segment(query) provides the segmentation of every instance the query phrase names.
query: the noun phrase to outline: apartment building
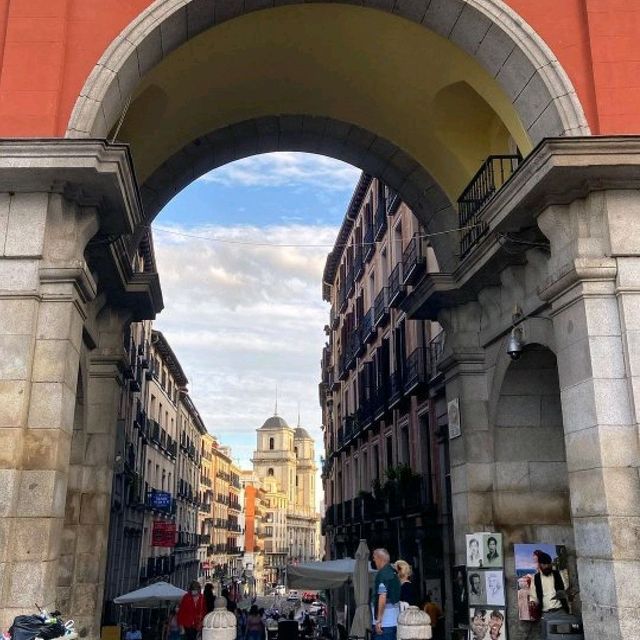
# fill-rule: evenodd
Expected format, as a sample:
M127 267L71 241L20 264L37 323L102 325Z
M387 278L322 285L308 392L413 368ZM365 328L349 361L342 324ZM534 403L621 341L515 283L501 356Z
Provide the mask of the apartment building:
M244 514L245 522L243 566L243 575L247 579L248 591L251 596L265 594L264 557L264 539L265 499L266 493L259 479L252 470L243 470L242 475L242 483L244 491Z
M214 493L213 486L215 474L213 459L213 450L217 442L211 434L205 433L201 440L200 463L200 482L198 524L198 528L200 535L200 545L198 549L198 558L200 565L200 582L205 582L213 579L212 564L210 560L215 518L214 513Z
M444 558L448 553L446 478L448 452L440 445L442 425L446 424L446 405L434 363L443 345L439 325L424 320L407 318L401 306L404 298L427 272L438 271L435 258L423 231L410 209L384 183L363 173L354 192L335 245L325 264L323 296L331 305L327 344L323 352L320 397L323 414L325 455L321 465L326 509L323 524L328 559L353 555L360 538L366 538L371 548L385 546L394 558L402 557L414 566L414 583L423 597L435 581L442 585Z
M244 497L240 479L242 471L237 465L232 462L229 466L228 499L227 548L229 571L229 575L235 578L241 577L243 569L242 557L244 550Z
M214 506L213 539L212 537L209 561L212 567L213 575L218 578L223 578L228 572L228 565L227 540L229 516L229 492L231 457L229 449L220 445L216 439L212 451L212 468L214 473L213 482Z

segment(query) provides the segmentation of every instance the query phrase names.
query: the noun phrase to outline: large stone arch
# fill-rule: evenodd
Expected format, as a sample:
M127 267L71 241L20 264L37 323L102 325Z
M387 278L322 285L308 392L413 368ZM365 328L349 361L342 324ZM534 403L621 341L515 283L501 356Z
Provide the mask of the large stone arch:
M201 175L225 164L251 155L275 151L302 151L318 153L348 162L368 173L382 178L391 188L395 189L433 235L432 242L443 269L453 268L458 250L456 233L441 233L457 227L454 207L442 189L417 161L391 142L353 124L320 117L289 115L281 115L240 122L193 141L165 161L141 186L141 195L146 218L151 221L169 200Z
M361 6L398 15L417 23L451 41L474 58L498 81L516 109L534 145L548 136L590 134L589 127L574 87L552 51L528 24L501 0L400 0L396 1L362 0ZM304 0L249 0L242 2L224 0L156 0L111 43L87 79L73 110L67 129L67 137L103 137L114 125L142 77L173 51L199 33L229 20L257 10L267 10L283 5L304 4ZM352 0L337 0L338 4L354 4ZM105 101L113 107L108 110L103 109Z

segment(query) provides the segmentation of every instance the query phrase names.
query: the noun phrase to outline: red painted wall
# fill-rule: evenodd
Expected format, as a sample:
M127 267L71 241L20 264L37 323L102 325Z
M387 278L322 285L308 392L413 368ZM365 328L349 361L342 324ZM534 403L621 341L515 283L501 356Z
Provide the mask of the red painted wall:
M150 4L152 0L0 0L0 136L63 136L75 101L90 71L108 45L137 14ZM640 1L634 0L506 0L547 42L571 78L583 105L593 133L634 133L640 130Z

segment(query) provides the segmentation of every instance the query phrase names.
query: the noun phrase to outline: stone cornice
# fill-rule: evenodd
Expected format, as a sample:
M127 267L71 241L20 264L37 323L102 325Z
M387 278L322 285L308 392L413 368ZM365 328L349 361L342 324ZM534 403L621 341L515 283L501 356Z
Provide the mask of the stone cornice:
M0 190L15 192L29 192L40 191L61 193L83 206L97 206L100 214L100 231L106 235L131 234L142 221L142 207L128 145L120 143L109 143L104 140L57 139L10 139L0 140Z

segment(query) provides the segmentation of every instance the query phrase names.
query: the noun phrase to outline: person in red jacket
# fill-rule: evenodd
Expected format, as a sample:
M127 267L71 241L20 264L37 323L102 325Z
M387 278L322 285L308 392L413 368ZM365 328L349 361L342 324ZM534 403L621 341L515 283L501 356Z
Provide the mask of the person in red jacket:
M201 629L206 610L204 597L201 592L201 586L199 582L195 581L190 584L189 592L184 595L181 601L178 612L178 621L186 640L196 640L197 636Z

